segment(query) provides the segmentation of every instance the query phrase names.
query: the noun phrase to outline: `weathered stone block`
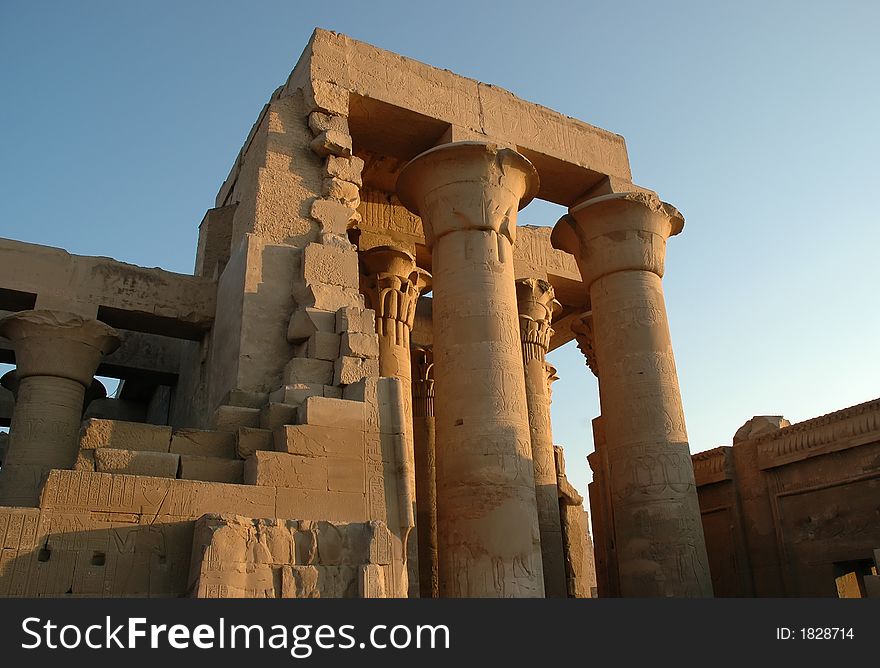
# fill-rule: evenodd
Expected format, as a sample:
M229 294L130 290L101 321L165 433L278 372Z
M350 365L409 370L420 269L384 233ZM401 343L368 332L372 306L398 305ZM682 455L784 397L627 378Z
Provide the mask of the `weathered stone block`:
M104 420L92 418L85 421L82 426L80 433L80 449L113 448L123 450L136 450L141 451L168 452L171 440L172 427L110 420Z
M307 358L293 358L285 367L283 375L285 385L308 384L315 384L324 385L333 383L334 362Z
M341 337L340 356L345 356L374 359L379 357L379 351L378 336L374 333L345 332Z
M334 374L334 384L339 385L346 385L354 383L368 377L374 377L379 375L379 364L378 359L366 359L359 357L344 356L337 359L335 363Z
M333 285L345 288L359 289L359 273L357 253L353 246L343 247L313 243L304 247L301 254L302 270L302 277L306 284L315 284ZM325 201L328 205L340 206L334 203L323 200L316 200L315 204Z
M307 356L311 358L332 361L336 360L339 356L341 335L328 332L316 332L308 339L307 350Z
M276 488L276 512L279 517L286 518L320 519L336 522L362 522L368 519L366 509L366 495L360 493L323 491L291 488Z
M356 202L353 207L334 198L332 199L315 199L310 209L310 216L321 224L323 232L334 234L345 234L351 224L360 220Z
M347 429L334 426L300 425L286 425L274 431L274 443L276 451L306 456L325 456L363 459L365 450L364 433L359 429Z
M325 385L323 388L323 396L331 398L343 398L342 393L342 388L337 386L329 385Z
M239 484L227 484L140 476L107 474L65 470L52 470L49 475L40 499L40 507L46 510L58 510L67 513L96 512L145 514L154 520L161 517L196 518L206 513L240 513L253 517L272 517L275 513L275 494L273 489Z
M236 434L236 454L241 459L246 459L258 450L272 450L274 447L273 435L271 431L258 428L240 427Z
M211 457L191 455L180 455L180 479L238 484L242 484L244 463L241 459L228 459L217 457Z
M349 101L350 94L347 89L329 82L313 79L308 86L304 89L306 105L311 109L318 110L341 116L348 117Z
M364 422L364 404L359 402L322 397L309 397L298 409L301 424L333 427L363 431L365 427Z
M249 484L274 487L294 487L298 489L328 490L327 458L304 456L278 452L257 451L245 461L244 472L244 483Z
M366 475L363 457L356 458L350 457L334 457L327 459L327 486L330 491L366 493Z
M249 408L223 405L218 408L213 415L212 424L214 430L221 431L235 432L241 427L259 427L260 421L261 410L257 408Z
M261 415L260 428L268 430L272 430L285 424L295 424L297 417L297 406L284 403L268 403L262 410Z
M364 297L357 288L343 288L335 285L311 284L297 290L296 299L302 303L306 303L321 309L332 310L350 306L364 308Z
M357 156L343 157L330 156L326 159L325 166L325 170L328 175L360 186L362 185L362 172L364 165L363 160Z
M375 313L372 309L368 309L353 307L346 307L339 309L336 313L336 332L342 334L347 332L352 333L376 334Z
M292 315L288 326L287 339L292 343L302 343L318 331L335 332L335 312L322 310L309 307L304 307L296 310Z
M260 408L267 402L267 393L263 392L249 391L238 389L233 389L226 393L220 404L248 408Z
M345 157L352 156L352 139L350 135L336 130L328 130L317 135L310 145L313 152L322 157L326 157L330 155Z
M360 203L360 190L356 184L336 178L325 178L322 183L322 194L325 199L339 202L345 206L356 210Z
M102 447L94 450L95 471L99 473L109 473L171 478L177 478L179 455L165 452L145 451L136 451Z
M83 471L95 471L95 460L94 456L95 450L86 450L80 449L77 454L77 458L73 468L74 470Z
M344 386L343 391L343 398L347 400L362 402L369 406L377 407L378 397L378 376L374 377L368 377L354 383Z
M309 114L309 126L313 134L317 135L332 130L344 134L349 134L349 129L347 117L333 114L329 114L321 112L313 112Z
M223 431L212 431L192 429L179 429L172 434L170 451L174 453L227 458L235 458L235 444L236 438L234 433Z
M298 383L283 386L270 394L270 401L276 403L283 403L293 405L299 405L309 396L325 396L326 388L331 386L327 386L315 383Z
M320 572L316 566L287 565L282 568L282 598L321 598L321 589L319 585Z
M359 597L364 598L384 598L389 597L390 593L386 584L386 567L378 564L364 564L359 567Z

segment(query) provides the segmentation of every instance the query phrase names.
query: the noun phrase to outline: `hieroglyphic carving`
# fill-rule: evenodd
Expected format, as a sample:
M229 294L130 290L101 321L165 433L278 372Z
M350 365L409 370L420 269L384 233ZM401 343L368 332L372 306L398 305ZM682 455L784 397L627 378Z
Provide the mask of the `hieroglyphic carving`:
M399 201L395 195L364 187L361 191L361 203L358 210L361 215L361 221L358 226L362 230L382 233L393 238L398 238L415 243L424 243L424 234L421 219L407 210ZM365 167L365 171L369 171L370 167L369 161Z
M514 247L514 260L517 266L517 275L523 275L527 267L530 272L544 271L549 274L560 275L575 281L580 281L580 275L574 257L568 253L553 248L550 242L551 228L545 227L523 226L518 229L517 242Z

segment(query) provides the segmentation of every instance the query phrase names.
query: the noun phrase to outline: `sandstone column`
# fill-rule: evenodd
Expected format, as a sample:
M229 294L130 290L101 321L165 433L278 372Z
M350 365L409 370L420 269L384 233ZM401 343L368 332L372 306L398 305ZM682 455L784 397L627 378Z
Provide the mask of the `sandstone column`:
M78 437L86 388L91 386L94 374L102 357L119 347L119 339L115 331L103 323L66 312L47 310L31 310L17 313L0 320L0 335L10 339L15 352L17 389L10 429L9 448L0 477L0 505L36 505L44 476L53 468L72 468L77 455Z
M400 496L409 507L400 509L403 518L408 518L410 530L403 537L406 550L410 597L418 597L420 588L418 539L416 499L416 460L414 452L412 427L413 423L411 375L410 339L417 303L421 293L429 288L431 278L429 273L417 267L414 256L405 250L390 246L381 246L368 249L360 254L362 269L362 290L367 297L369 307L374 308L379 344L379 368L381 376L398 378L402 381L401 395L404 399L403 420L407 432L404 439L406 452L402 454L402 460L397 463L401 470L406 489Z
M534 471L545 590L546 597L565 598L567 593L564 552L559 507L557 480L550 413L550 378L545 358L553 332L551 324L554 309L558 304L555 299L553 287L546 281L533 278L516 280L526 395Z
M480 142L457 142L430 149L406 165L398 178L397 193L405 207L422 218L427 244L432 249L437 509L440 594L447 597L543 597L544 590L530 438L518 322L512 250L515 239L517 210L531 200L538 188L538 175L529 161L513 150Z
M437 532L437 519L434 402L433 356L431 347L419 347L412 350L413 384L413 418L417 511L416 517L419 552L419 576L421 597L436 598L439 594Z
M608 492L612 502L613 530L622 596L712 596L711 582L662 287L666 239L682 230L684 221L679 212L652 193L626 192L594 198L574 207L555 226L551 240L554 247L574 254L591 298L593 346L602 366L600 387Z

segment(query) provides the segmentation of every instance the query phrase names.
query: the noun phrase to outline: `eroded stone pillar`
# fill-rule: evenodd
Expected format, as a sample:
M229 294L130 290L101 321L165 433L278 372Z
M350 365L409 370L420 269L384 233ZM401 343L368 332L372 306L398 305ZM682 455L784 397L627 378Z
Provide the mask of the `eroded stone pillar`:
M591 298L593 347L601 365L600 395L605 436L604 457L613 517L613 530L622 596L712 596L712 589L662 285L667 238L682 231L684 220L679 212L652 193L626 192L594 198L574 207L556 224L551 239L554 247L574 254Z
M410 597L418 597L420 589L417 511L416 458L414 451L410 341L416 306L421 293L429 289L431 278L429 273L417 267L414 256L406 250L390 246L370 248L360 254L362 269L361 288L367 298L368 306L374 310L379 343L379 370L381 376L398 378L402 381L401 394L404 400L403 419L406 430L404 441L405 451L397 464L402 470L401 479L406 482L401 498L407 508L400 508L401 516L406 519L409 529L403 537L406 550Z
M439 594L437 534L437 520L434 401L433 356L431 348L419 347L412 350L413 387L413 417L416 487L420 593L422 597L438 598Z
M550 376L545 358L553 331L551 325L553 313L557 305L553 288L548 282L540 279L530 278L516 281L520 329L533 463L545 590L545 596L563 598L567 596L564 550L559 508L557 479L550 412Z
M517 211L536 194L539 177L529 161L513 150L480 142L459 142L432 148L405 165L396 188L403 205L422 218L427 243L432 251L437 509L440 594L447 597L543 597L544 589L530 437L518 323L512 248L515 241Z
M16 399L11 422L8 451L0 476L0 505L37 505L42 480L50 469L57 468L71 468L76 460L79 429L86 389L91 386L94 374L102 357L119 347L119 339L115 331L104 323L67 312L48 310L32 310L17 313L0 320L0 335L11 340L16 356Z

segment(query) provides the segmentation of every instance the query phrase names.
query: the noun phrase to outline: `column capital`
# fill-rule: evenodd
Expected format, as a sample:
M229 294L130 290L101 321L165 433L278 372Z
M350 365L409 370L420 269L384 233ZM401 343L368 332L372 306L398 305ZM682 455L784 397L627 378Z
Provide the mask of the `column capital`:
M561 309L561 305L555 298L555 293L552 285L545 280L536 278L524 278L515 281L521 338L523 347L524 361L543 358L549 349L549 343L553 333L551 325L554 314Z
M406 208L422 218L427 245L432 248L436 240L449 233L464 230L490 230L507 238L511 244L515 244L516 212L530 202L538 192L539 182L537 171L529 160L514 150L492 143L472 141L461 141L442 145L426 151L409 162L400 173L397 183L397 195Z
M589 286L598 278L615 272L631 270L649 271L663 277L666 243L667 238L682 232L685 219L676 208L660 200L656 194L648 192L621 192L589 199L570 208L569 213L561 218L554 227L551 237L552 247L571 253L577 261L584 283Z
M0 320L0 334L12 342L16 358L16 379L20 381L31 376L51 376L65 378L78 382L87 388L91 385L95 371L103 356L112 352L120 345L120 339L116 330L101 322L63 311L47 310L31 310L16 313Z
M362 271L361 289L369 297L370 305L376 312L377 326L380 335L388 334L393 338L396 345L408 344L408 333L412 328L414 322L416 306L420 295L431 287L431 274L417 266L415 258L410 252L396 246L378 246L359 253ZM406 328L406 332L398 332L402 327Z
M598 379L599 373L598 364L594 344L594 338L591 313L587 313L579 318L574 320L571 325L571 330L575 337L578 348L584 356L588 367Z

